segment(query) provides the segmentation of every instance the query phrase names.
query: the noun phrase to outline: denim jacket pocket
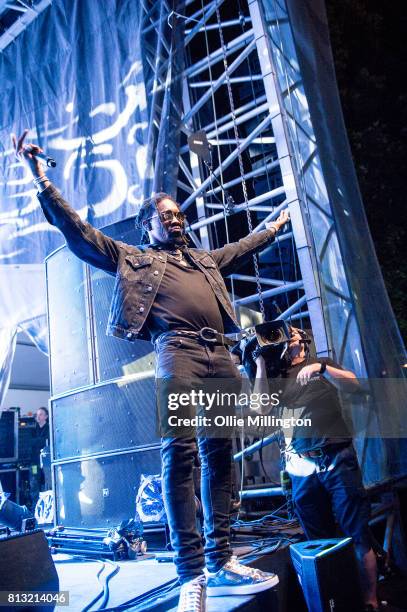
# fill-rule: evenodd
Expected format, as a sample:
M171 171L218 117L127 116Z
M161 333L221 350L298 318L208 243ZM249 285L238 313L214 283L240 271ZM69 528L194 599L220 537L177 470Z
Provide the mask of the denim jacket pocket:
M154 259L152 256L144 255L128 255L125 257L124 264L120 268L119 272L120 276L124 282L137 282L141 281L145 277L149 270L152 264Z
M139 270L139 269L152 264L153 262L153 257L148 255L127 255L125 258L126 263L135 270Z

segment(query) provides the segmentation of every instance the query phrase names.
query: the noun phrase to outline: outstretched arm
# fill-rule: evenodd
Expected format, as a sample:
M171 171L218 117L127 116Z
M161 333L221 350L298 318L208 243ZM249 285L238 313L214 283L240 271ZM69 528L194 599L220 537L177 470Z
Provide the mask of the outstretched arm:
M45 216L50 223L58 228L64 236L70 250L82 260L109 273L116 273L120 248L120 244L81 219L74 209L64 200L59 192L51 183L46 176L42 165L36 155L42 151L37 145L30 143L25 145L25 139L29 130L25 130L19 139L12 133L12 139L17 159L25 161L31 170L38 190L38 197Z
M266 224L266 229L256 233L250 234L237 242L225 245L224 247L211 251L212 257L224 275L230 273L234 267L239 265L245 261L249 256L263 249L269 244L274 241L276 235L284 225L289 221L289 213L284 209L276 221Z

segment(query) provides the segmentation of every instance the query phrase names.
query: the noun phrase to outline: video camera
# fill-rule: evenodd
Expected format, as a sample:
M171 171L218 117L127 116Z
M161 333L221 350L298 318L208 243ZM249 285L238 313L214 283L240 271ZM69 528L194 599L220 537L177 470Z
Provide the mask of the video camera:
M290 341L290 331L288 326L284 321L276 320L277 321L266 322L255 326L254 330L258 343L260 352L268 349Z
M262 323L245 330L244 336L239 345L237 351L240 355L241 361L250 380L255 379L256 369L255 361L259 355L263 355L267 362L267 368L271 376L281 369L281 360L287 348L290 337L290 333L289 326L283 321L278 320Z
M284 321L280 320L276 320L259 324L245 330L245 337L241 340L239 349L238 350L241 355L241 361L250 380L253 381L256 373L256 366L255 361L260 354L265 357L267 368L267 376L271 378L277 375L288 366L289 362L287 350L291 335L291 327ZM311 337L303 330L298 330L302 337L302 342L307 345L311 344Z

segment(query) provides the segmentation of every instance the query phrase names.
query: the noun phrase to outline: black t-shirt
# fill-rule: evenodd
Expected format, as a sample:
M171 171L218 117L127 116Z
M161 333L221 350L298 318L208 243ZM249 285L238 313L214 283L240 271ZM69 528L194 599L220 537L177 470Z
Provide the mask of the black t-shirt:
M316 363L324 363L338 369L344 369L329 358L309 358L298 364L291 366L278 377L279 380L286 380L280 402L291 412L295 413L295 417L303 419L307 418L311 420L311 427L295 426L291 445L297 453L320 448L329 445L351 442L351 436L348 428L343 418L338 392L335 386L323 376L312 378L307 385L303 386L296 382L297 375L303 367Z
M147 320L147 325L153 340L164 332L177 329L198 331L204 327L211 327L222 334L224 330L220 306L212 289L203 272L198 269L191 258L186 254L184 260L188 265L184 265L169 253L165 272Z

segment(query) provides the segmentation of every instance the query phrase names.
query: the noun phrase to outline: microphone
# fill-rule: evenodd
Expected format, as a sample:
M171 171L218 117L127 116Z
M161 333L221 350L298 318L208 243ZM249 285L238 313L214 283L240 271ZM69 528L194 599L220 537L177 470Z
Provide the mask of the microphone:
M57 165L55 160L51 157L50 157L45 153L38 153L34 156L38 158L43 162L44 162L47 167L52 167L53 169Z
M55 168L57 164L55 160L51 157L49 157L46 153L42 152L37 152L39 153L32 153L35 157L39 159L48 167L50 167Z

